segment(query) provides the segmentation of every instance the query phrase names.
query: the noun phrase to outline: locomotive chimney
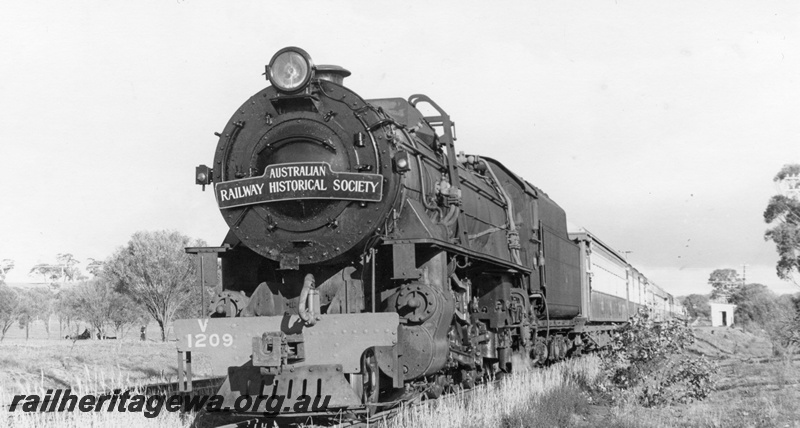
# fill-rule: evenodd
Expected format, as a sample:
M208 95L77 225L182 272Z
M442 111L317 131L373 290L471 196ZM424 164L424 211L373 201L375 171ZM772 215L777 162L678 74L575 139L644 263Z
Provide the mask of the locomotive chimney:
M339 66L333 65L317 65L316 68L315 77L322 80L326 80L335 83L339 85L343 85L344 78L350 76L351 72Z

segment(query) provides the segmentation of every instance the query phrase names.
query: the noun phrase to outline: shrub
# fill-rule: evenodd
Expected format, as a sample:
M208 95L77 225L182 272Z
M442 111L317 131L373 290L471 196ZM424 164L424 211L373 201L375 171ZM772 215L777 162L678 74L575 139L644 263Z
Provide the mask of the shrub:
M610 343L601 351L601 365L605 378L600 384L599 389L615 401L632 398L642 405L648 407L701 400L707 397L715 388L716 365L704 357L690 357L684 349L694 341L694 335L682 322L674 319L661 322L654 321L647 311L640 311L623 327L613 333Z

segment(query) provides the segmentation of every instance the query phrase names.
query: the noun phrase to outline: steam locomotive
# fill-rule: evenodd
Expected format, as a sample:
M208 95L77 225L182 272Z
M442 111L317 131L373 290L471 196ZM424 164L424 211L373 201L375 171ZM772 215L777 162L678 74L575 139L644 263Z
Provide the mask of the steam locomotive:
M520 364L545 364L602 344L604 335L645 305L667 317L682 311L670 295L649 281L614 250L585 229L569 230L565 213L549 196L492 158L456 152L454 124L444 110L427 96L365 100L342 84L350 72L338 66L315 65L306 51L292 46L276 52L265 71L271 85L254 95L238 108L219 135L212 166L196 167L196 184L212 185L218 206L230 229L221 246L186 249L197 256L202 285L215 285L219 258L222 274L222 290L210 304L209 318L176 321L180 378L191 378L191 361L206 357L214 374L227 377L219 393L230 408L240 396L285 395L287 411L309 397L330 396L324 411L369 412L382 404L421 394L431 397L513 371ZM265 412L265 406L255 406L251 413Z

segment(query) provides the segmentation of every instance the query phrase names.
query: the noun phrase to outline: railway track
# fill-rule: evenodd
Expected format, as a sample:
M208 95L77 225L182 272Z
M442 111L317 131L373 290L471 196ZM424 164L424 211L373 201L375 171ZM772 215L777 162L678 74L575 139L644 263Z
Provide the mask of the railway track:
M224 377L218 377L214 378L194 380L191 383L191 388L189 394L210 395L216 393L219 387L224 382ZM173 394L179 392L179 382L168 382L170 383L149 384L141 388L141 394L146 395L154 395ZM136 388L132 388L128 391L135 389Z
M342 411L337 413L280 414L271 416L243 418L237 421L221 424L203 422L196 424L197 428L260 428L273 427L276 423L280 426L293 425L306 425L310 424L333 425L343 428L355 428L377 426L382 423L386 423L400 413L414 407L436 405L441 399L467 399L472 396L486 391L486 389L500 384L503 379L496 379L476 385L472 388L448 392L437 398L426 398L425 391L420 391L414 394L395 401L378 403L377 406L385 409L369 414L365 412ZM220 415L220 420L226 416Z

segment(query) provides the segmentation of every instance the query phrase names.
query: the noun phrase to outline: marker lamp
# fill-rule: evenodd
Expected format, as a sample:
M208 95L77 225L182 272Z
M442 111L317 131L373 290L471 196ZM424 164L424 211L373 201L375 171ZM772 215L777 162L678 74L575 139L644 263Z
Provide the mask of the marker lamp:
M409 156L407 152L402 150L398 150L394 155L394 163L395 171L402 174L410 170Z
M277 52L270 61L268 75L271 84L280 91L291 93L300 91L308 84L311 79L313 71L313 64L310 57L307 52L299 48L293 47L287 47Z

